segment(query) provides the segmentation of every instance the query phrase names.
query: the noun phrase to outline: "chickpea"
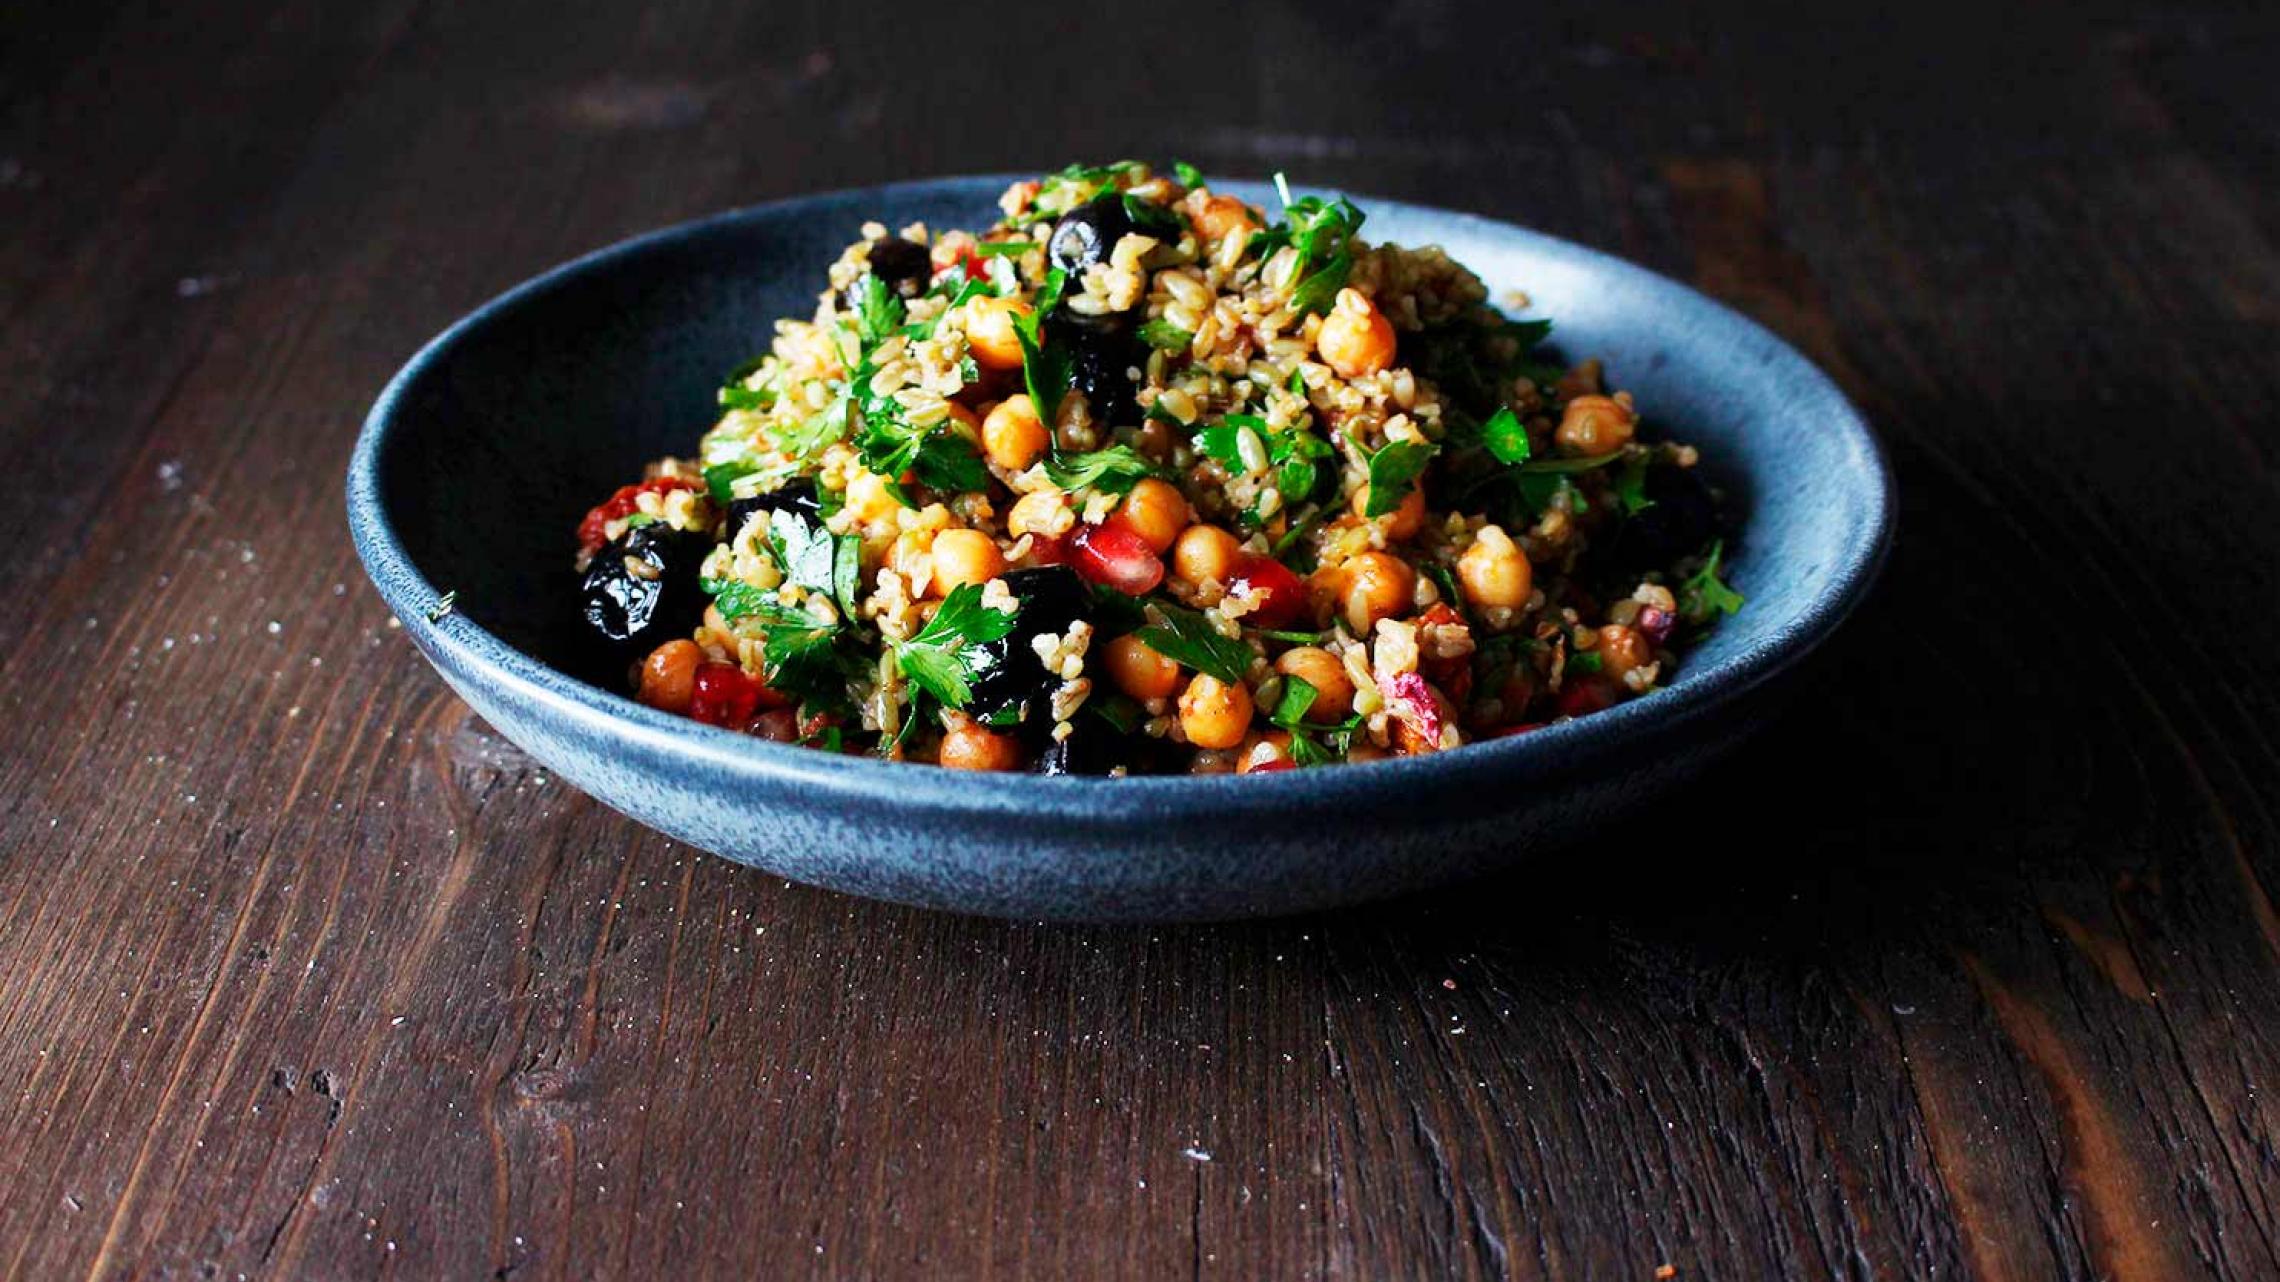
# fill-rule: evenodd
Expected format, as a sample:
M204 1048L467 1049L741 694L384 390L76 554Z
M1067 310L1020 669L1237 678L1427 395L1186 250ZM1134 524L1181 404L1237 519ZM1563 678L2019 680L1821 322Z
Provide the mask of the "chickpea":
M1161 555L1171 548L1189 523L1191 514L1187 501L1176 487L1160 479L1146 478L1136 483L1111 518L1140 538L1152 552Z
M1355 689L1341 660L1323 648L1300 645L1287 651L1276 659L1274 667L1285 676L1305 680L1317 693L1306 715L1309 721L1326 722L1343 720L1352 710Z
M1601 655L1602 672L1608 676L1619 679L1632 670L1644 667L1653 662L1653 647L1648 638L1636 629L1624 625L1610 624L1599 628L1597 652Z
M1532 567L1524 553L1500 527L1493 524L1482 527L1472 545L1460 556L1457 567L1457 577L1469 602L1479 608L1518 608L1526 603L1532 593Z
M868 525L892 519L901 506L888 488L886 478L867 471L857 471L849 481L845 492L844 507L857 522Z
M983 421L981 431L984 448L990 460L1009 471L1018 472L1027 469L1046 451L1049 441L1047 432L1029 395L1016 393L992 408Z
M1290 750L1291 735L1283 731L1273 731L1265 734L1252 736L1245 741L1238 755L1236 770L1240 774L1252 773L1263 768L1292 763L1293 759Z
M1426 503L1422 485L1413 487L1394 509L1374 519L1390 541L1405 541L1415 537L1422 529L1426 516ZM1356 489L1350 503L1354 516L1365 518L1371 488L1365 485Z
M1261 225L1259 214L1239 199L1227 196L1196 194L1187 201L1191 220L1199 236L1206 242L1214 242L1230 234L1246 232Z
M1177 663L1156 651L1134 635L1124 635L1109 641L1101 652L1100 663L1108 678L1119 690L1137 700L1144 701L1169 697L1179 689L1180 669Z
M1219 750L1233 748L1242 743L1249 729L1254 709L1253 700L1247 688L1241 683L1225 683L1207 674L1197 674L1180 695L1178 702L1180 725L1190 743L1201 748Z
M1594 455L1610 452L1626 445L1634 438L1637 415L1627 394L1614 397L1595 395L1579 396L1567 402L1555 434L1556 443L1564 450L1576 455Z
M1361 292L1348 288L1340 290L1333 310L1324 318L1316 338L1317 353L1341 376L1352 380L1381 372L1391 365L1396 349L1396 337L1391 323Z
M980 419L971 408L956 402L950 402L947 407L948 417L960 433L969 439L978 441L980 437Z
M947 769L986 771L1010 771L1018 766L1021 754L1018 742L1014 737L991 732L978 723L968 722L949 731L943 739L938 754L938 764Z
M1398 617L1412 607L1416 578L1415 571L1405 562L1387 553L1373 551L1361 554L1342 566L1339 599L1346 621L1356 636L1368 637L1378 620Z
M994 298L985 296L973 299L967 305L966 333L969 346L978 364L985 369L1009 371L1022 365L1022 353L1014 327L1014 316L1030 314L1031 304L1019 298Z
M936 535L931 546L933 569L928 595L945 596L956 587L970 584L978 587L1005 573L1008 564L994 540L984 533L969 529L948 529Z
M1198 524L1190 527L1179 535L1173 549L1173 570L1178 578L1190 584L1200 584L1207 581L1228 582L1241 554L1241 544L1231 533L1214 525Z
M650 653L641 664L637 699L645 705L675 714L686 714L692 703L697 668L703 653L693 640L680 639L665 643Z

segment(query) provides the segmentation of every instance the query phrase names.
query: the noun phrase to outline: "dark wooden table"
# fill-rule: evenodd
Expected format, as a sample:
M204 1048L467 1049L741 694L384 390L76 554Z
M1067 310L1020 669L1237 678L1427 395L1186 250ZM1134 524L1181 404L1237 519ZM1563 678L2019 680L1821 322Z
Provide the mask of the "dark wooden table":
M1130 1276L2271 1277L2280 1272L2280 749L2280 20L2198 4L2137 16L1991 7L1829 27L1741 8L1714 23L1679 5L1558 15L1439 4L1221 6L1222 36L1167 10L919 18L896 6L224 2L183 8L29 1L9 11L0 97L0 1270L22 1276ZM467 714L387 621L345 540L338 485L355 425L387 373L455 314L541 267L628 233L745 201L914 174L1027 167L1130 153L1477 209L1624 253L1738 303L1823 361L1884 430L1903 484L1902 541L1883 586L1786 718L1706 782L1575 854L1461 893L1310 920L1200 929L1053 928L934 916L790 886L655 837L574 792Z

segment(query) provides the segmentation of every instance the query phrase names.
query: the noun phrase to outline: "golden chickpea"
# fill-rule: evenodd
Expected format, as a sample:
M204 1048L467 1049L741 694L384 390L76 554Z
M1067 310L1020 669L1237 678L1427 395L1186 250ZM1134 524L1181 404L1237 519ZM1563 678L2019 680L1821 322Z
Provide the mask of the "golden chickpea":
M1230 234L1245 233L1262 225L1260 215L1248 205L1234 197L1197 193L1190 197L1187 204L1192 223L1200 237L1207 242L1217 241Z
M1390 321L1360 292L1347 287L1339 292L1334 308L1324 319L1316 336L1316 348L1323 361L1344 378L1353 379L1379 373L1391 365L1396 350L1396 337Z
M1597 652L1601 655L1602 671L1607 676L1619 679L1630 671L1644 667L1653 662L1653 647L1648 638L1636 629L1622 625L1611 624L1599 628Z
M1480 530L1473 544L1460 556L1457 567L1457 577L1468 601L1477 608L1518 608L1526 603L1532 591L1532 567L1523 552L1498 525L1487 525Z
M1348 625L1357 637L1368 637L1378 620L1398 617L1412 609L1416 572L1405 562L1387 553L1373 551L1362 554L1342 565L1339 602Z
M981 425L984 448L990 460L1009 471L1018 472L1030 467L1046 450L1049 443L1048 434L1029 395L1016 393L991 409Z
M1593 455L1607 453L1628 444L1634 438L1637 416L1626 393L1615 397L1588 395L1577 397L1567 402L1555 434L1556 443L1567 452L1578 455Z
M1011 771L1019 765L1021 752L1015 737L991 732L979 724L968 722L947 732L938 752L938 762L943 768L982 771Z
M1422 530L1426 516L1426 503L1422 485L1415 485L1393 510L1374 519L1389 540L1404 541L1413 538ZM1354 516L1364 517L1369 500L1370 486L1364 485L1356 489L1350 504Z
M1179 665L1147 645L1136 636L1125 634L1106 643L1100 655L1101 666L1112 683L1125 694L1142 701L1169 697L1178 690L1181 676Z
M691 639L680 639L665 643L649 654L641 665L637 698L644 705L677 714L685 714L692 704L696 671L702 658L702 651Z
M1012 370L1022 366L1022 353L1014 325L1014 316L1030 314L1032 307L1026 300L1015 298L1000 299L985 296L973 299L967 305L966 334L971 351L980 367L993 370Z
M1113 520L1140 538L1152 552L1161 555L1172 547L1190 521L1190 508L1182 493L1170 483L1154 478L1144 478L1136 483L1113 514Z
M886 479L868 471L858 471L848 482L844 498L844 507L854 519L863 524L872 524L892 519L902 506L888 488Z
M1173 549L1173 571L1178 578L1190 584L1200 584L1208 581L1229 582L1241 553L1241 543L1226 530L1207 524L1197 524L1190 527L1179 535Z
M1341 721L1351 713L1355 690L1341 660L1325 649L1311 646L1299 646L1285 652L1275 660L1275 668L1285 676L1305 680L1317 693L1306 714L1306 720L1317 722Z
M1262 769L1291 764L1293 760L1290 750L1291 735L1283 731L1274 731L1250 737L1242 746L1237 763L1237 774L1248 774Z
M945 596L956 587L970 584L978 587L1006 572L1007 562L993 539L979 531L968 529L948 529L937 534L931 546L933 569L928 595Z
M1225 683L1207 674L1197 674L1177 700L1180 724L1190 743L1201 748L1219 750L1233 748L1242 743L1249 729L1254 709L1253 701L1247 688L1241 683Z
M952 401L947 408L948 417L960 433L969 439L978 441L980 437L980 420L974 411L965 405Z

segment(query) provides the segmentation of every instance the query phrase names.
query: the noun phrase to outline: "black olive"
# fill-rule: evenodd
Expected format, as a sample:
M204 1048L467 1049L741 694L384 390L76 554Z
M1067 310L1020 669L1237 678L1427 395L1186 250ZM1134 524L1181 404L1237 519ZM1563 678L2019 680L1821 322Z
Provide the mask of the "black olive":
M1125 326L1103 327L1057 322L1050 326L1049 340L1066 345L1071 355L1071 386L1085 395L1094 423L1111 426L1136 426L1142 421L1134 383L1129 371L1145 362L1143 354Z
M1617 575L1638 575L1654 570L1666 570L1679 559L1698 552L1722 531L1718 502L1694 469L1658 463L1647 468L1642 492L1650 504L1623 520L1604 555L1603 564Z
M1049 775L1104 776L1119 766L1134 767L1136 745L1098 716L1081 711L1072 722L1072 733L1064 739L1048 739L1033 768L1034 773Z
M750 517L757 513L771 513L778 510L789 510L814 520L821 520L821 509L815 488L810 481L793 481L767 493L733 500L728 507L724 538L733 540Z
M1043 711L1043 702L1060 683L1061 677L1045 669L1032 643L1038 636L1064 634L1073 622L1090 615L1092 601L1083 581L1068 566L1054 565L1014 570L1003 576L1005 585L1017 603L1014 626L1006 636L983 647L984 655L978 675L971 682L973 698L965 710L976 717L992 721L1011 709L1022 722Z
M931 253L926 246L897 237L890 237L872 243L868 257L869 275L876 277L893 293L906 300L916 298L925 291L932 277ZM847 311L859 311L865 290L863 278L858 277L842 291L841 300Z
M699 583L699 568L711 545L701 533L680 531L661 523L635 527L596 554L581 583L582 613L593 633L616 655L631 657L695 629L707 602Z
M1075 278L1088 267L1107 261L1120 238L1140 230L1124 203L1122 193L1111 190L1065 213L1056 223L1047 243L1048 254L1053 264Z
M1047 741L1032 766L1032 773L1065 776L1106 776L1119 766L1129 775L1173 773L1180 769L1176 749L1166 741L1135 732L1123 734L1104 718L1082 709L1071 723L1072 732L1066 739Z

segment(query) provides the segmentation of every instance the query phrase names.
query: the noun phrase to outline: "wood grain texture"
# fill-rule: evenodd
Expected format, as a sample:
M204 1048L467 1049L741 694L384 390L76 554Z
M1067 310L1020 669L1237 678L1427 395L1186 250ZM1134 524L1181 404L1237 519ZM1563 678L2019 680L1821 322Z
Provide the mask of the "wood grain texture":
M0 853L0 1275L21 1276L1655 1277L2259 1278L2280 1275L2280 909L2280 691L2270 641L2280 630L2280 20L2242 7L1935 13L1857 24L1667 5L1527 15L1430 1L1246 8L1207 76L1182 38L1117 11L972 12L948 41L906 6L218 1L198 7L19 5L0 71ZM1902 542L1882 590L1755 746L1680 797L1525 875L1443 896L1308 920L1194 929L1051 928L927 915L789 886L648 834L550 778L445 692L364 588L343 532L337 485L357 420L400 359L457 313L539 268L616 237L739 202L917 174L1039 166L1135 153L1481 210L1628 254L1743 306L1825 362L1885 432L1902 480Z

